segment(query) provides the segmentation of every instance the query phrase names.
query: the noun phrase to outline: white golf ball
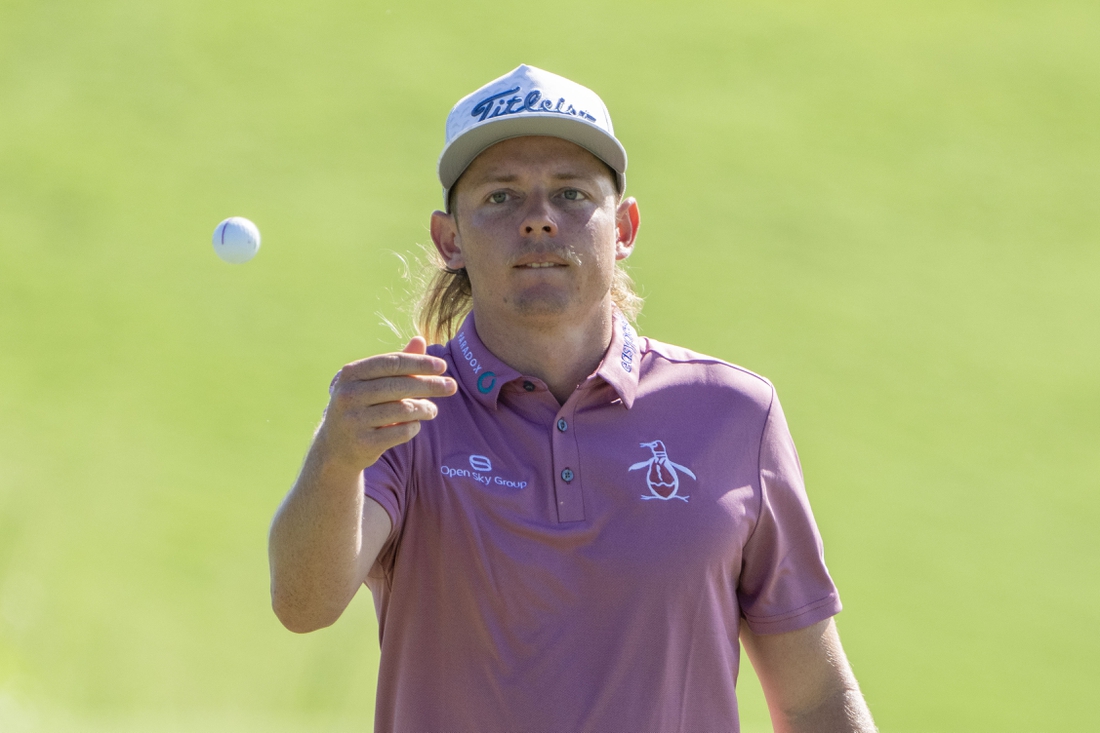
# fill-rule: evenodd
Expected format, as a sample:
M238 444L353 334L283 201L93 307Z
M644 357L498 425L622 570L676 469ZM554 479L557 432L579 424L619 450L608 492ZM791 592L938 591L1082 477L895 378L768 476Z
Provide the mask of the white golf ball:
M222 260L231 264L239 264L249 261L257 254L261 244L260 232L254 223L244 217L231 217L219 223L214 232L212 242L215 252Z

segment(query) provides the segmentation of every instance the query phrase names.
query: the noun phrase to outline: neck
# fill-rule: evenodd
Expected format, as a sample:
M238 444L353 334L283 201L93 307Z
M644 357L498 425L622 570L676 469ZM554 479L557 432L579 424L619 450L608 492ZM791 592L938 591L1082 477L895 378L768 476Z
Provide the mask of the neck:
M611 341L613 324L612 308L609 300L587 318L563 317L512 317L481 311L474 303L474 311L479 338L492 353L517 371L539 378L545 383L559 403L563 404L578 386L597 369Z

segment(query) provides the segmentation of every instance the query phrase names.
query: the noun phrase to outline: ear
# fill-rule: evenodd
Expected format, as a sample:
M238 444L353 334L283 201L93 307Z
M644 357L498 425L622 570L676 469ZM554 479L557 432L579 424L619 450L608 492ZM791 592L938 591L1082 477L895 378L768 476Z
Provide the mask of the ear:
M630 256L633 250L635 241L640 224L640 214L636 200L631 196L619 203L616 213L616 260L623 260Z
M461 251L461 245L456 222L453 215L438 210L432 213L430 224L430 232L434 245L448 268L456 270L464 268L465 264Z

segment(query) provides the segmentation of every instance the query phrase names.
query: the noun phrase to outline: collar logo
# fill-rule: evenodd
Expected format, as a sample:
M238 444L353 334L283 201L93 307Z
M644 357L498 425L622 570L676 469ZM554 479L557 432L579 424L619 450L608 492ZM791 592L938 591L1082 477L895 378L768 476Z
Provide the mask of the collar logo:
M483 394L487 394L490 393L495 385L495 372L487 371L482 374L478 377L477 384L478 391Z
M483 366L474 354L465 335L464 331L460 331L457 337L461 352L466 361L475 375L479 374L482 370Z
M679 486L679 472L684 473L692 479L697 480L695 474L685 466L672 462L668 457L666 447L662 441L658 440L648 443L641 443L639 447L648 448L652 451L652 457L648 460L636 463L629 467L629 471L647 469L646 480L650 494L640 496L644 500L650 500L657 499L664 500L679 499L687 503L689 496L678 494Z
M549 98L543 98L540 90L534 89L522 97L517 94L522 87L517 86L505 91L487 97L479 101L471 110L471 116L477 118L479 122L498 117L523 113L553 113L580 118L595 123L598 119L584 110L579 110L567 102L565 98L559 98L555 103Z
M624 319L622 324L623 342L623 347L620 356L620 365L627 373L631 373L632 371L637 349L635 342L635 331Z

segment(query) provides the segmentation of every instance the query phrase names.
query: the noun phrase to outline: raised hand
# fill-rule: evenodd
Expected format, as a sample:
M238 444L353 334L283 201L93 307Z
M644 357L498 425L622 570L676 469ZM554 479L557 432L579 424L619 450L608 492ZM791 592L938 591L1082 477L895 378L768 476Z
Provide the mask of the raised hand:
M447 364L442 358L426 355L426 340L418 336L412 339L401 352L378 355L348 364L342 368L332 387L329 405L315 440L315 448L323 452L325 459L358 471L374 463L387 449L410 440L420 431L420 421L433 419L439 411L431 399L453 395L458 387L452 378L443 375Z
M274 516L269 539L273 608L286 627L302 633L331 624L342 612L364 580L391 530L391 520L382 505L364 496L362 469L374 463L389 448L411 440L419 431L421 421L433 419L439 412L432 399L453 395L458 388L454 380L444 375L446 361L426 354L426 340L415 336L401 352L378 355L343 366L332 386L329 404L297 480Z

